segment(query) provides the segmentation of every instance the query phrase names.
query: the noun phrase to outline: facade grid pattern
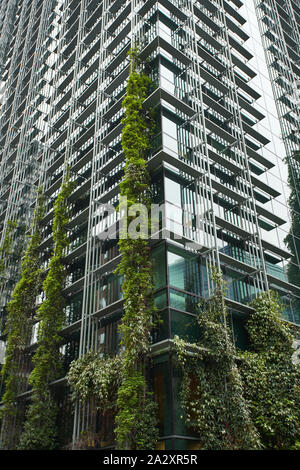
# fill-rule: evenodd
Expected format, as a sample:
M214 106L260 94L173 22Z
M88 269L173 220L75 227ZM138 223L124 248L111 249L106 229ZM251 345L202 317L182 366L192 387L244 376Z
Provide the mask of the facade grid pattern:
M70 219L68 226L69 247L65 255L69 275L63 291L67 299L61 349L66 373L71 361L91 350L114 354L119 348L118 324L123 308L121 280L114 272L120 260L117 240L121 214L103 212L103 204L118 205L120 184L124 173L124 157L121 146L122 106L129 74L128 51L136 44L153 87L143 106L154 110L156 127L147 160L154 203L164 204L165 209L157 237L150 240L155 288L155 301L163 321L159 330L153 333L152 346L154 362L153 381L162 399L160 438L165 448L193 448L198 440L186 430L178 416L178 377L170 351L174 334L189 338L199 299L210 295L213 285L209 274L212 264L222 271L228 286L226 298L234 343L245 348L244 322L250 310L249 303L262 291L273 289L280 295L285 320L300 326L300 286L288 277L291 262L300 267L300 252L292 255L284 240L291 233L296 249L300 244L300 235L290 232L294 214L289 207L288 171L300 172L294 157L300 146L299 111L300 56L299 45L300 4L293 0L159 0L4 0L0 8L0 78L4 91L0 107L0 232L3 245L11 221L15 221L11 252L5 259L5 267L0 284L1 313L0 340L5 342L6 307L19 274L21 257L36 201L37 188L42 187L46 200L46 212L42 223L41 264L46 270L51 257L53 204L68 170L75 187L69 199ZM62 406L61 429L66 429L62 446L79 437L81 432L91 428L100 433L103 447L113 446L110 424L90 407L76 406L74 414L70 412L65 377L58 377L53 387ZM32 369L32 358L36 345L37 321L21 367L27 377ZM30 401L30 390L27 383L19 397L24 403Z

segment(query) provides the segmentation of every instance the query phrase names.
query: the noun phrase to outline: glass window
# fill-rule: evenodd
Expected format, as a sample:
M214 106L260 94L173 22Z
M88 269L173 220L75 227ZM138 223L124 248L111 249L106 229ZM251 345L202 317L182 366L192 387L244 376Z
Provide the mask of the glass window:
M182 338L189 342L195 342L199 339L200 331L196 316L190 315L186 313L180 312L174 311L176 310L171 310L171 336L173 337L177 335Z
M165 356L163 357L161 356L154 359L155 363L154 368L154 392L156 401L158 404L158 409L159 429L161 435L170 435L172 432L172 414L171 385L169 361Z
M170 285L171 285L181 289L185 290L185 261L183 257L177 254L173 253L169 251L168 254L169 281Z
M196 313L198 305L200 298L197 296L188 294L183 292L177 291L174 289L170 289L170 306L176 309L192 313Z
M154 300L155 305L158 309L162 309L166 307L167 305L167 295L165 290L164 290L160 292L156 294L155 293Z
M154 289L158 289L165 286L166 284L166 276L165 253L165 248L164 244L161 245L152 250L152 259L153 277Z
M180 289L200 295L202 290L201 287L201 265L198 257L197 257L174 247L169 247L168 256L169 282L170 285Z
M178 182L171 180L172 179L166 177L165 180L165 200L171 202L176 205L180 207L181 207L181 186Z

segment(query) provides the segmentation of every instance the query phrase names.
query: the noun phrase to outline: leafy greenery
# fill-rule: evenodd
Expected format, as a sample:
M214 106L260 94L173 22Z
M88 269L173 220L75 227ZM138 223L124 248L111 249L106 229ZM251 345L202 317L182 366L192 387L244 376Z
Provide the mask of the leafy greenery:
M68 374L68 381L73 391L73 399L77 399L84 404L90 399L95 399L97 408L104 412L108 410L116 411L117 392L122 380L122 359L119 355L112 358L102 358L96 353L90 353L77 360L72 362Z
M118 391L117 404L118 412L116 418L116 435L118 447L122 449L154 449L158 436L156 425L156 406L149 391L145 376L145 359L148 351L150 332L155 311L152 293L153 288L151 266L150 249L146 239L147 235L144 231L146 225L141 222L139 237L132 237L124 230L119 241L120 252L122 256L117 272L125 277L122 286L124 298L124 314L119 329L122 336L121 344L124 348L123 355L123 381ZM130 55L130 73L125 98L122 103L126 114L123 119L122 146L125 156L125 173L124 178L120 185L120 193L121 197L120 210L122 211L122 197L126 199L129 208L140 203L148 207L150 200L149 195L150 178L145 157L146 153L150 146L149 138L152 131L151 119L147 118L143 110L143 103L150 89L152 83L149 77L139 70L139 62L136 50L131 50ZM128 227L132 219L128 217Z
M17 227L16 222L9 220L7 226L4 239L0 248L0 285L1 305L2 315L0 319L0 328L2 335L5 330L6 320L6 316L7 312L5 307L6 301L5 297L7 293L6 286L7 288L9 279L6 271L7 263L8 258L13 254L12 248L13 242L13 233Z
M127 371L126 365L123 371L123 381L118 391L117 405L118 409L118 413L115 420L117 425L115 431L117 437L118 447L129 450L155 449L158 438L157 420L156 416L157 408L156 404L153 400L152 393L148 392L148 388L142 368L137 369L131 368Z
M295 445L300 436L300 366L293 363L292 358L294 351L293 346L293 336L288 326L280 317L281 309L275 293L262 293L252 304L254 311L246 324L250 340L250 350L240 354L242 360L240 368L245 387L245 397L250 407L252 419L260 435L262 443L265 449L286 449Z
M189 344L175 336L175 343L178 359L183 375L181 394L183 408L187 425L195 431L201 440L203 449L215 450L228 449L234 450L241 449L260 449L260 440L256 430L251 420L249 407L243 395L243 384L235 361L235 351L230 338L230 333L225 323L227 313L224 301L224 289L221 274L214 270L212 276L216 286L215 293L211 298L203 302L199 310L198 321L201 331L200 340L195 344Z
M175 341L178 360L182 368L183 377L181 395L186 422L198 435L202 442L202 449L280 449L297 448L300 434L300 365L293 362L293 335L289 327L281 318L281 309L277 296L272 292L261 293L252 303L253 311L246 323L250 346L248 351L235 352L228 329L225 324L226 312L223 282L219 273L215 270L212 275L216 285L215 294L201 305L198 317L201 334L200 340L195 344L189 344L177 337Z
M152 422L156 410L154 402L150 398L148 392L142 399L142 404L144 405L143 416L141 416L140 403L141 397L136 392L137 383L139 383L141 388L141 395L144 390L144 378L137 372L131 383L127 382L126 392L120 398L119 389L124 390L121 384L125 381L124 372L124 364L122 355L118 355L114 357L102 358L96 353L90 353L77 360L72 362L68 374L68 381L73 391L73 400L77 399L84 404L94 400L97 408L104 414L108 411L112 411L114 417L120 408L126 411L118 414L119 419L129 420L127 425L132 427L131 419L135 418L134 429L131 439L135 442L136 448L142 449L155 447L157 439L157 435L153 441L153 434L149 434L149 427L155 426L156 421ZM130 412L127 412L128 407L120 407L120 400L129 400Z
M68 245L67 231L68 215L66 201L74 188L67 175L54 204L53 237L54 249L50 260L48 273L43 284L43 291L46 297L36 313L39 323L37 348L33 358L34 367L28 381L33 387L32 401L27 412L24 430L21 436L19 449L51 450L57 447L57 431L56 426L57 406L51 394L49 385L62 371L61 357L59 350L61 339L59 333L64 323L64 315L65 299L62 293L66 278L66 269L63 262L64 252Z
M45 211L44 198L40 189L38 191L37 203L33 218L32 231L28 245L22 262L20 279L17 284L13 292L12 297L7 307L8 315L6 329L7 335L5 362L2 371L5 387L5 392L2 399L4 405L3 414L2 437L5 443L5 447L10 448L15 446L18 436L18 427L15 422L19 417L19 410L16 402L17 398L17 394L21 391L24 379L20 372L20 368L24 355L24 348L29 342L32 330L36 296L40 293L43 273L40 268L39 253L39 245L42 241L40 228L40 224Z

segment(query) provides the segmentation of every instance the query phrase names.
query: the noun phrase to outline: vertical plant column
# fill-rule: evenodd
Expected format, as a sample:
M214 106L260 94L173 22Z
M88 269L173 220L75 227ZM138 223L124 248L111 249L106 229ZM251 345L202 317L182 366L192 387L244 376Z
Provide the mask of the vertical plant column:
M150 332L155 309L153 299L151 294L153 290L150 251L148 243L148 224L144 209L148 212L150 202L149 193L150 177L148 173L145 159L146 153L150 146L149 139L151 132L151 120L147 118L143 110L143 104L152 81L139 70L137 51L133 49L130 53L130 71L126 96L123 101L125 115L123 119L122 146L125 156L125 176L120 185L120 212L124 213L124 200L127 205L129 217L127 218L128 228L133 220L132 211L140 212L139 223L135 227L139 233L134 235L127 228L122 231L119 242L120 252L122 256L117 272L123 276L124 314L119 329L122 336L121 344L124 348L123 355L123 379L118 391L117 398L116 434L117 444L120 449L154 449L157 440L156 417L156 406L151 395L148 390L145 374Z
M24 359L24 350L30 339L32 330L36 296L40 293L42 284L42 277L43 273L40 268L39 251L39 246L42 240L41 237L40 225L45 211L44 198L40 190L38 190L37 204L33 217L32 230L28 245L24 255L21 267L21 276L13 292L12 297L7 307L8 315L6 328L7 334L5 361L2 371L5 387L5 392L2 399L4 406L2 420L2 436L3 446L10 449L15 447L18 440L20 412L17 401L17 394L21 392L24 385L22 375L20 368L21 364Z
M230 337L230 333L224 321L227 315L224 299L224 287L221 273L213 269L212 278L215 282L216 287L214 295L205 301L199 310L198 319L201 335L197 343L189 344L177 337L175 343L179 363L182 369L183 376L181 392L182 403L187 425L197 433L204 449L211 450L223 450L256 449L260 447L259 437L251 419L249 407L244 397L243 385L241 377L236 364L235 350Z
M31 403L27 412L24 430L22 434L19 449L50 450L58 447L56 422L57 416L57 406L50 390L49 384L62 372L62 367L59 349L61 342L60 331L64 324L64 308L66 303L62 292L66 279L66 269L63 261L64 252L68 245L67 231L66 226L69 220L66 200L71 194L73 186L67 177L61 188L54 205L53 236L53 250L49 265L49 270L43 285L43 291L45 295L45 299L37 311L37 316L39 323L37 348L33 360L34 367L29 379L33 389Z

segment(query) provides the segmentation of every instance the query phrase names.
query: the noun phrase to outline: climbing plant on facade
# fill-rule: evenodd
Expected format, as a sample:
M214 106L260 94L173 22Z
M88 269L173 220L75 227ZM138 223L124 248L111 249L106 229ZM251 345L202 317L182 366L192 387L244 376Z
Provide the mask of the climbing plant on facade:
M245 387L245 397L249 405L252 419L260 435L264 449L287 449L295 445L300 439L300 369L299 364L295 364L292 359L294 351L293 344L293 335L289 327L281 318L281 308L275 293L262 293L252 304L254 310L246 324L250 342L249 350L241 354L240 369Z
M33 369L28 382L33 386L32 399L27 412L24 430L21 436L19 449L46 449L50 450L57 447L57 431L56 426L57 406L50 389L49 384L58 377L62 370L61 358L59 348L61 341L59 333L64 324L64 309L66 302L62 292L66 279L66 270L64 262L65 250L68 246L67 230L66 226L69 220L66 201L73 189L73 185L67 176L61 187L58 195L54 204L54 216L52 229L53 235L53 249L46 278L43 283L43 291L45 295L45 299L37 311L37 318L39 322L37 348L33 358Z
M130 213L131 209L140 204L149 209L150 199L149 193L150 185L150 177L147 169L146 154L150 147L150 137L152 130L152 123L143 110L143 104L152 84L151 79L141 71L137 50L131 50L130 55L130 73L123 105L125 113L121 141L122 146L125 156L125 170L124 178L120 185L120 211L124 210L121 201L126 200L128 210L127 227L120 236L119 246L122 257L117 271L124 279L122 286L124 301L124 313L119 329L122 336L121 343L124 349L123 354L123 381L118 390L117 400L116 433L117 444L120 449L149 449L154 448L158 437L156 425L156 406L145 379L150 332L153 322L155 311L153 298L151 294L153 289L152 280L150 250L148 242L148 226L141 210L139 220L139 232L137 236L132 236L128 230L133 219Z
M30 238L22 261L20 278L14 290L10 301L7 307L8 314L6 327L7 335L5 361L2 371L5 387L5 392L2 400L4 405L2 423L2 439L5 447L12 448L16 445L18 438L20 413L17 403L17 394L23 390L25 384L23 375L21 373L21 365L24 360L24 350L30 339L32 330L36 296L40 293L42 282L43 271L40 269L39 250L39 246L42 240L40 226L45 211L44 198L40 189L38 190L37 203L36 208L34 212Z
M243 385L236 361L235 351L230 336L229 330L224 320L227 314L224 298L224 288L221 274L213 269L212 276L216 286L214 295L199 306L198 321L201 333L197 343L190 344L175 336L175 345L179 364L183 374L181 390L182 405L187 426L193 429L199 437L203 449L215 450L228 449L234 450L243 449L260 449L260 439L251 418L249 407L244 397Z

